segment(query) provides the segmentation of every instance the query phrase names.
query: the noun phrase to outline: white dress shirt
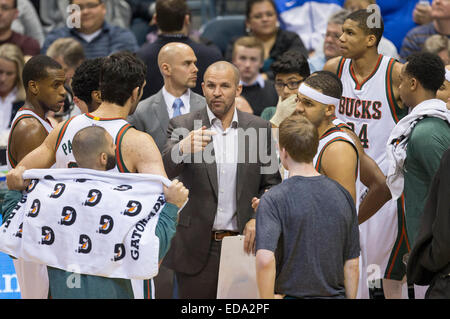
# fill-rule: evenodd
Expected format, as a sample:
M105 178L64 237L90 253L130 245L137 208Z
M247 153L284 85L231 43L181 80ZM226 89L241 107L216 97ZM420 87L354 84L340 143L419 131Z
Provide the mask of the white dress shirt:
M231 125L225 130L223 129L222 122L207 108L208 117L211 124L211 130L216 132L217 134L213 136L213 141L214 151L217 169L218 191L218 203L217 210L213 226L213 231L221 230L238 231L237 218L236 186L237 174L238 150L238 120L236 110L234 113Z
M174 111L173 106L174 102L177 98L171 94L163 87L162 92L164 100L166 104L169 117L171 120L173 117ZM186 114L190 112L190 97L191 91L192 90L188 89L187 90L183 95L179 97L182 101L184 105L180 107L180 111L182 115Z

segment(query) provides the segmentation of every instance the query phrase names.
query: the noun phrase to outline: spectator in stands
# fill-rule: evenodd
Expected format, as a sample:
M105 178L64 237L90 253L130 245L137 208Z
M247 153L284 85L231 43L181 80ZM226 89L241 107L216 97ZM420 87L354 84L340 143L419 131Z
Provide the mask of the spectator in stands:
M154 0L126 0L130 7L131 11L131 18L130 29L135 35L139 46L142 46L146 41L146 36L154 28L149 24L152 20L154 12Z
M396 46L389 40L383 36L380 41L378 45L378 52L386 56L391 57L398 59L398 52ZM344 8L352 12L363 9L372 10L368 7L376 4L376 0L346 0L344 4Z
M300 53L296 51L289 51L280 56L271 66L272 71L275 75L275 88L279 98L277 107L272 106L265 109L261 115L262 118L269 121L276 115L278 115L273 120L278 128L282 120L289 115L279 114L285 110L290 110L292 114L296 108L297 102L296 100L298 89L301 84L310 74L310 69L306 58ZM284 107L278 107L282 103L284 103Z
M77 111L73 102L73 94L71 88L71 81L76 69L85 59L84 50L80 42L72 38L60 38L51 44L46 53L46 54L54 59L62 66L65 73L65 88L67 92L64 107L59 112L52 114L48 114L47 116L59 122L75 115L72 111Z
M64 27L66 25L66 21L69 15L67 7L72 3L70 0L40 0L38 4L34 1L35 6L38 5L38 11L46 33L58 28ZM118 26L123 28L127 28L130 26L131 12L129 5L125 0L102 0L101 2L105 4L106 10L105 21L112 25Z
M429 2L428 3L429 0L425 1L418 1L414 9L413 14L413 20L416 24L420 25L427 24L431 22L432 22L431 11L431 6Z
M272 81L264 79L260 72L264 59L264 45L260 40L254 37L245 36L240 38L234 42L234 46L232 56L232 62L240 70L240 83L242 86L241 96L245 98L249 103L255 115L260 116L265 107L271 106L276 104L278 99L277 94Z
M274 79L274 75L271 71L270 66L278 56L289 50L296 50L308 57L308 53L301 39L296 33L281 29L278 23L276 6L272 0L248 0L246 6L246 33L260 39L264 44L264 63L261 72L265 79ZM233 44L236 39L233 39L230 44L226 56L227 60L231 61L232 55Z
M429 37L425 42L424 47L424 51L427 52L437 54L443 61L446 65L450 63L450 41L448 37L444 35L440 35L436 34Z
M25 91L22 79L22 71L25 63L22 51L16 45L10 44L0 45L0 122L0 132L2 133L6 130L8 130L17 111L24 105L25 97Z
M449 36L450 34L450 1L442 0L433 0L431 7L431 12L432 22L416 27L409 31L403 41L402 47L400 51L400 56L401 62L405 62L408 56L414 53L422 51L426 40L431 36L435 34L439 34Z
M323 45L323 51L318 50L309 60L309 66L312 73L318 71L322 70L326 62L327 61L332 58L341 55L339 47L340 43L339 39L342 34L342 26L344 22L350 11L344 9L339 11L332 15L328 21L326 32Z
M18 16L19 12L17 6L17 0L0 0L0 45L6 43L12 43L18 46L22 51L25 56L33 56L39 54L40 50L40 46L37 40L22 34L16 32L11 29L12 23Z
M197 58L198 78L196 86L192 89L195 93L203 95L201 84L204 73L209 65L215 62L222 60L222 55L219 49L210 47L196 42L188 37L190 24L190 14L189 9L185 0L156 0L156 6L155 17L158 28L160 32L156 41L152 43L147 43L137 52L137 56L143 60L147 66L147 84L144 89L143 99L147 98L157 93L163 87L164 83L162 75L157 67L158 63L158 55L161 48L169 42L181 42L190 46L193 50Z
M50 45L57 39L70 37L79 41L83 46L85 52L86 58L91 58L107 56L115 52L126 50L135 52L139 49L135 38L132 32L121 27L109 24L105 19L107 11L105 4L102 0L71 0L71 4L78 5L81 11L73 13L76 17L79 13L80 23L79 28L68 26L61 27L50 32L47 36L41 52L45 53Z
M70 81L77 67L82 63L85 58L84 50L82 45L76 40L72 38L60 38L52 43L45 54L49 56L60 63L63 68L66 75L66 85L70 85Z
M13 22L11 27L13 31L26 35L38 41L38 42L41 47L44 41L45 37L42 25L38 14L35 8L32 3L28 0L17 0L17 7L19 11L19 15Z
M450 65L446 65L446 70L445 79L443 84L439 89L436 94L436 98L441 100L444 101L447 105L447 109L449 109L450 111Z

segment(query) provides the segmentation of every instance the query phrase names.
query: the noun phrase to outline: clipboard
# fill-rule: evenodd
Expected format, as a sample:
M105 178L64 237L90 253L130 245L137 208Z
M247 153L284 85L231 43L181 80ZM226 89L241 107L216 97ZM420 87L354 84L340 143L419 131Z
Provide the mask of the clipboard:
M223 237L220 260L217 294L217 299L260 299L256 279L256 255L244 253L244 240L245 236L240 235L238 236Z

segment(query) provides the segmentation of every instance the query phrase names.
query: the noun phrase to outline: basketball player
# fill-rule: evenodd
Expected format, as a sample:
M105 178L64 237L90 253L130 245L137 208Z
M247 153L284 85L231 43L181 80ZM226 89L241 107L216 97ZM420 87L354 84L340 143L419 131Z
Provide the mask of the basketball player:
M342 86L339 80L334 74L324 72L307 78L300 86L298 96L299 101L296 112L304 116L317 128L319 138L319 146L313 161L314 166L318 172L336 181L348 191L352 196L357 207L358 205L357 198L356 183L357 177L359 180L359 167L358 152L354 143L350 136L332 122L335 116L335 108L339 105L339 101L342 93Z
M342 81L343 87L343 94L336 114L339 119L351 126L359 137L366 153L375 160L382 171L386 174L386 144L391 131L397 122L406 114L406 110L402 107L398 91L400 73L402 65L391 58L378 54L377 47L382 36L384 28L382 18L378 14L364 10L359 10L350 14L345 21L343 27L343 33L340 39L342 56L329 60L323 69L336 73ZM381 278L393 280L383 280L384 294L386 298L401 298L401 282L404 278L406 269L403 263L403 256L409 251L409 247L404 220L404 212L401 204L397 206L397 202L389 201L370 219L365 223L360 225L360 232L362 267L359 294L359 298L369 298L365 276L370 272L370 279L378 282Z
M7 180L9 189L24 190L28 182L23 180L22 175L25 170L33 168L48 168L54 165L60 168L77 167L72 150L72 143L74 135L80 130L86 127L95 125L104 127L114 139L116 146L116 153L117 165L115 169L121 172L143 173L159 175L167 177L164 168L160 154L152 137L131 127L125 119L134 112L141 97L143 88L145 84L145 64L130 53L120 52L106 58L102 66L100 85L102 103L96 111L80 115L59 124L45 140L43 144L23 159L16 168L8 173ZM64 285L63 281L67 280L67 273L56 269L49 268L50 292L54 297L73 298L79 297L80 289L63 289L62 295L54 296L58 288ZM145 281L144 297L152 298L152 283ZM107 295L101 296L108 299ZM131 285L127 281L126 285Z
M63 108L66 92L64 87L65 75L62 66L50 57L42 55L39 55L32 58L25 64L23 72L23 80L26 93L26 101L23 107L19 109L12 122L7 149L7 162L8 170L15 168L17 164L29 153L41 145L53 128L46 117L48 111L58 112L62 106ZM24 299L43 299L48 297L47 281L47 270L45 266L24 261L20 259L14 259L14 264L19 283L21 290L21 297ZM9 191L5 198L5 202L16 199L20 199L22 193L15 191Z

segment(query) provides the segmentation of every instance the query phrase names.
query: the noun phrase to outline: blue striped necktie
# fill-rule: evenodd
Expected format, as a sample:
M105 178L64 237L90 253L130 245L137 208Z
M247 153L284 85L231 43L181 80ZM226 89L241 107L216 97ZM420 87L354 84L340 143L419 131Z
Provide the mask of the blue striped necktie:
M174 111L173 116L173 118L178 116L182 115L181 111L181 107L184 106L184 105L181 99L179 98L177 98L174 102L172 108L173 106Z

